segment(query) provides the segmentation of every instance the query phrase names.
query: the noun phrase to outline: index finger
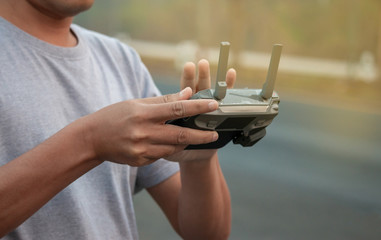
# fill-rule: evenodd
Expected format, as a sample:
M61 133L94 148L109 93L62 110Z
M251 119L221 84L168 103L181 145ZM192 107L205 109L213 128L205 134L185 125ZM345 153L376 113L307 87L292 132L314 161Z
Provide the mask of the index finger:
M181 100L185 100L190 98L192 96L192 92L191 88L187 87L181 91L177 93L164 95L155 97L145 98L137 99L136 101L141 103L152 104L159 104L173 102Z
M213 111L217 109L218 105L217 101L213 100L201 99L195 100L187 100L179 101L168 103L152 105L149 106L149 112L148 117L153 120L162 121L172 120L196 115Z

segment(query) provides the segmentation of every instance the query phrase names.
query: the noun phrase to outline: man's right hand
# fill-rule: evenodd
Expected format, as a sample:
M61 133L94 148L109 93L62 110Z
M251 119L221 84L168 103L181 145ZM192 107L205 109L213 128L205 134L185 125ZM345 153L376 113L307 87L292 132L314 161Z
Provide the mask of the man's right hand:
M111 105L85 117L84 136L96 159L104 161L105 160L135 166L140 166L148 164L160 158L169 156L183 150L188 144L202 144L212 142L217 140L218 134L212 131L204 131L181 127L164 123L168 120L176 119L191 116L216 110L219 104L213 100L187 100L192 96L192 91L189 87L179 93L150 98L129 100Z

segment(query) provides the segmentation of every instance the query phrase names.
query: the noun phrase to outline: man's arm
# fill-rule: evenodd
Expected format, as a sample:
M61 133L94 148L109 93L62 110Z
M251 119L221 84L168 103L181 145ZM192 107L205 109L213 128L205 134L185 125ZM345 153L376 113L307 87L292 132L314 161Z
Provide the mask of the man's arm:
M176 231L183 239L227 239L230 233L231 216L230 195L224 178L219 165L217 154L214 154L209 160L185 161L180 163L180 167L181 175L178 173L165 181L151 188L147 189L150 194L160 206Z
M157 159L168 156L182 150L185 144L200 144L213 141L214 133L183 128L165 124L166 120L212 111L216 107L216 103L209 101L181 101L189 98L192 91L188 88L181 93L152 98L131 100L114 104L82 118L70 124L47 140L19 157L0 167L0 238L11 231L28 218L59 192L75 180L105 160L136 166L140 166L151 163Z
M93 154L82 139L81 132L82 119L77 122L68 126L35 148L19 157L0 167L0 238L18 226L58 193L76 179L85 173L101 163L101 161L88 161L94 158Z

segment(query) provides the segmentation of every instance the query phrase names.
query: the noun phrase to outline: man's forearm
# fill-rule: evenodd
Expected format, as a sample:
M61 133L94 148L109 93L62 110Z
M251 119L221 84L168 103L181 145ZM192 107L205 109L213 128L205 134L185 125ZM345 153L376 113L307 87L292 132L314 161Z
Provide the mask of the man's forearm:
M227 186L219 165L217 153L210 160L196 161L188 161L180 162L182 188L180 193L179 202L179 219L180 231L185 239L226 239L230 232L231 217L230 196Z
M209 112L217 108L217 102L208 100L186 101L193 92L188 88L179 93L164 96L141 99L129 100L113 104L75 121L47 140L28 152L0 167L0 237L19 225L40 208L56 194L85 173L99 164L104 160L134 166L142 166L155 161L170 154L180 153L182 146L179 141L184 145L208 143L214 139L214 132L200 131L188 128L182 128L164 123L168 120Z
M81 119L75 123L68 126L47 140L28 152L0 167L0 238L15 228L28 218L65 187L91 169L101 163L97 160L90 160L92 157L92 153L88 151L81 135Z

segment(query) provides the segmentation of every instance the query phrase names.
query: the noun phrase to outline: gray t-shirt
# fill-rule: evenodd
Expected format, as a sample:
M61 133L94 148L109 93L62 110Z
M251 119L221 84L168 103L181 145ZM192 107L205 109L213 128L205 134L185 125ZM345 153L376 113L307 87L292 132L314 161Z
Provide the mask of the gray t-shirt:
M134 50L115 39L72 25L72 29L79 41L78 46L71 48L62 48L44 42L24 32L0 17L0 165L3 165L42 142L64 127L82 116L92 113L110 104L129 99L149 97L159 95L159 91L154 84L147 70ZM160 160L150 165L139 168L105 162L75 181L56 196L14 231L3 239L66 239L137 239L138 237L132 198L133 193L141 189L156 185L171 176L178 171L178 164Z

